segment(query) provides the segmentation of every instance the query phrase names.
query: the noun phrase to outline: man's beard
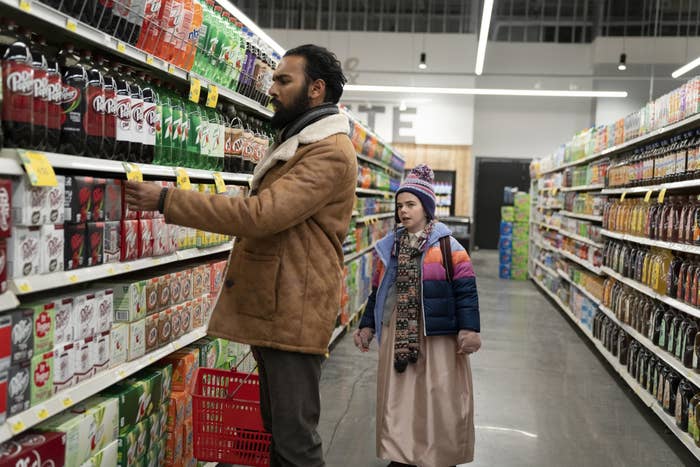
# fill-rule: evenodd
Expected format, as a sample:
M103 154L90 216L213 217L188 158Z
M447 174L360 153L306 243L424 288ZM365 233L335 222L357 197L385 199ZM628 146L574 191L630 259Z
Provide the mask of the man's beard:
M274 130L278 130L282 129L295 120L309 109L310 100L305 88L297 95L296 98L289 107L285 107L275 100L272 101L275 106L276 110L271 120L270 124Z

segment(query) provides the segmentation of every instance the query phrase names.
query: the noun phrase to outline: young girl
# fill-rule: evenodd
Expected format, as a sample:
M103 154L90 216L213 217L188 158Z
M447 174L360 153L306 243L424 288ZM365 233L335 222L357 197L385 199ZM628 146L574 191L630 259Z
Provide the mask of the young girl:
M377 457L392 461L389 466L414 465L424 467L446 467L473 461L474 448L473 395L469 355L480 348L480 322L475 277L469 256L444 224L434 221L435 197L433 186L433 172L428 166L420 165L411 171L396 194L396 222L402 224L377 243L375 250L379 260L373 278L373 289L354 339L356 346L366 352L375 333L380 346L378 370L376 428Z

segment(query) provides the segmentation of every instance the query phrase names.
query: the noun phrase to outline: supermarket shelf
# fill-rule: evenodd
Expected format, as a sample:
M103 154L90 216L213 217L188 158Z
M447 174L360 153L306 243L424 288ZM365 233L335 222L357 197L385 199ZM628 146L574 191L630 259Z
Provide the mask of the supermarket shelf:
M565 311L570 315L570 310L568 306L562 302L560 298L555 294L548 289L545 285L535 278L531 279L550 297Z
M624 234L607 230L602 230L601 234L608 237L632 242L647 245L668 249L676 251L700 255L700 246L691 245L679 243L648 239L647 238Z
M552 276L556 277L558 275L556 271L547 266L539 260L535 259L534 263L539 266L548 273Z
M647 185L634 187L612 188L602 190L600 194L620 194L624 193L631 194L638 194L645 193L651 190L652 191L657 192L663 189L670 190L676 190L690 188L700 187L700 179L692 179L694 180L689 180L651 185Z
M374 165L391 172L399 176L403 173L385 163L358 153L357 154L357 158L360 160Z
M126 174L122 161L109 160L42 152L54 169L77 170L116 174ZM0 153L0 173L12 175L21 175L25 172L19 162L17 149L2 149ZM160 178L176 179L175 167L164 166L136 163L144 176L150 176ZM214 181L214 171L186 168L189 178L193 179ZM239 184L248 184L253 175L221 172L222 178L226 181ZM3 168L8 168L10 172L4 172Z
M590 245L601 249L605 246L601 244L594 241L589 238L572 233L562 229L559 229L559 232L563 235L573 239Z
M54 9L37 1L23 2L16 0L0 0L0 4L8 6L17 10L22 10L27 14L40 21L62 29L76 37L108 50L118 56L124 57L136 62L141 66L153 70L158 70L182 81L189 81L190 76L187 71L170 64L163 60L115 38L108 34ZM223 86L218 85L219 94L237 104L266 117L271 117L273 112L258 103ZM20 4L27 4L28 8L21 8ZM203 87L208 87L208 82L202 82Z
M601 268L593 266L591 263L572 254L564 250L560 250L559 253L566 258L577 263L597 275L603 275L603 272Z
M362 217L358 217L356 220L357 223L370 223L377 220L388 218L393 218L395 214L393 212L391 213L385 213L369 215Z
M700 374L691 368L686 368L674 355L663 349L653 344L651 340L632 327L624 323L618 319L613 310L603 305L599 305L600 310L605 314L628 334L653 353L680 374L700 388Z
M601 300L596 297L585 288L581 285L574 282L569 275L562 270L557 268L557 273L564 279L584 294L588 299L592 301L597 305L601 305Z
M571 319L594 345L601 354L642 401L656 413L663 422L696 458L700 460L700 449L695 444L693 439L686 433L680 430L676 425L674 417L666 413L653 396L646 391L627 371L626 367L622 366L607 350L602 343L593 337L592 333L575 318L564 304L542 284L533 279L534 282L541 288L565 311L568 318ZM683 374L688 374L686 370Z
M603 272L623 283L637 290L642 293L667 304L694 317L700 318L700 309L687 304L679 300L658 293L649 287L632 279L625 277L611 269L605 266L601 268Z
M558 252L558 249L543 242L538 241L534 239L532 239L533 243L541 249L542 249L554 252Z
M696 114L683 120L643 135L621 144L612 147L582 159L562 165L556 168L541 172L541 175L556 172L568 167L582 164L614 153L631 147L640 143L643 143L659 136L666 132L676 130L700 121L700 114Z
M563 187L559 190L563 192L584 191L590 191L602 189L604 188L604 184L592 184L590 185L582 185L570 187Z
M390 198L394 196L394 193L389 191L372 189L360 188L356 188L356 194L370 195L375 196L383 196L387 198Z
M358 252L345 257L344 262L346 264L368 253L373 250L376 244L377 243L373 243L372 245Z
M558 210L562 209L562 207L561 205L555 206L549 206L537 205L536 207L537 209L548 210Z
M151 268L162 265L211 255L231 250L232 243L227 243L213 247L199 249L195 248L179 251L172 254L159 257L145 258L126 262L110 263L68 271L63 271L49 274L32 276L10 281L10 290L17 295L22 295L83 283L127 273Z
M543 228L545 228L549 230L560 231L560 228L547 224L543 222L534 221L530 221L530 222L539 226Z
M20 303L16 296L14 292L9 290L4 293L0 294L0 312L10 310L18 307Z
M602 222L603 218L603 216L590 215L585 214L581 214L563 210L559 213L567 217L575 218L594 221Z
M96 394L117 382L124 379L142 369L173 352L190 344L206 335L206 328L202 327L190 332L164 347L133 361L122 364L114 368L99 373L90 379L59 393L42 403L8 419L4 424L0 425L0 442L3 442L78 403Z
M234 103L242 106L254 111L259 114L266 117L271 117L275 113L268 108L264 107L256 101L225 87L220 86L216 83L210 83L217 86L219 95ZM193 73L189 73L190 78L194 77L199 79L203 89L208 88L210 84L209 81L205 78Z

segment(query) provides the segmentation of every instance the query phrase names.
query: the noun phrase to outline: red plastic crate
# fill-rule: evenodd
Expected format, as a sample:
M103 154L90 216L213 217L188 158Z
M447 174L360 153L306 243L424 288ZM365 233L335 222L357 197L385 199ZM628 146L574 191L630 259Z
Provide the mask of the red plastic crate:
M194 457L200 461L211 462L219 462L254 467L270 465L269 450L272 436L264 430L260 413L259 390L259 380L257 375L209 368L197 368L192 383Z

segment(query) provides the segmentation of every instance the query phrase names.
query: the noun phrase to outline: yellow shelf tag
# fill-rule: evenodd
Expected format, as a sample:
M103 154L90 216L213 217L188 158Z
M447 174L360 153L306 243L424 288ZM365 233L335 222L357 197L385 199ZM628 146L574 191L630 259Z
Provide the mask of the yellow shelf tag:
M74 274L73 274L68 277L68 278L71 283L77 283L79 280L78 276Z
M647 203L649 203L653 192L653 190L648 190L645 195L644 200Z
M624 201L624 200L626 196L627 192L624 192L621 194L620 201Z
M27 13L31 11L31 2L28 0L20 0L19 4L19 8L23 11L27 12Z
M126 52L126 48L123 42L117 42L116 48L118 52L124 53Z
M208 91L206 103L206 106L211 108L215 108L217 104L218 100L218 88L216 85L210 84L208 87Z
M76 32L77 30L77 24L73 19L69 18L66 21L66 29L67 29L72 32Z
M62 402L64 407L69 407L73 405L73 401L72 398L68 397L65 397Z
M660 204L664 202L665 195L667 190L668 189L664 188L660 191L658 198L658 203L660 203Z
M175 173L177 178L177 187L181 189L187 190L191 190L191 185L189 177L185 169L180 167L175 169Z
M11 429L14 435L15 434L16 434L23 431L26 427L23 421L19 420L11 425Z
M552 190L551 194L554 196L556 196L558 192L558 187L554 187Z
M116 273L116 271L114 267L109 267L107 273L108 271L108 274L112 275Z
M30 182L32 186L43 186L52 187L57 186L57 180L53 168L43 153L32 151L19 151L20 158L21 162L24 167Z
M176 67L174 65L170 64L169 64L167 69L170 74L175 74L176 71Z
M122 164L126 173L127 180L132 181L143 182L143 175L140 168L137 164L127 163L129 162L123 162Z
M149 54L147 54L145 60L147 64L152 65L153 65L154 61L153 56Z
M214 172L213 175L216 191L217 194L221 194L226 192L226 185L220 172Z
M189 96L189 100L197 104L199 101L201 89L201 83L199 79L195 78L191 78L190 85Z
M22 293L29 293L32 289L28 282L24 282L20 284L18 288Z
M41 408L37 413L37 417L41 420L43 420L49 417L49 413L47 409L45 408Z

